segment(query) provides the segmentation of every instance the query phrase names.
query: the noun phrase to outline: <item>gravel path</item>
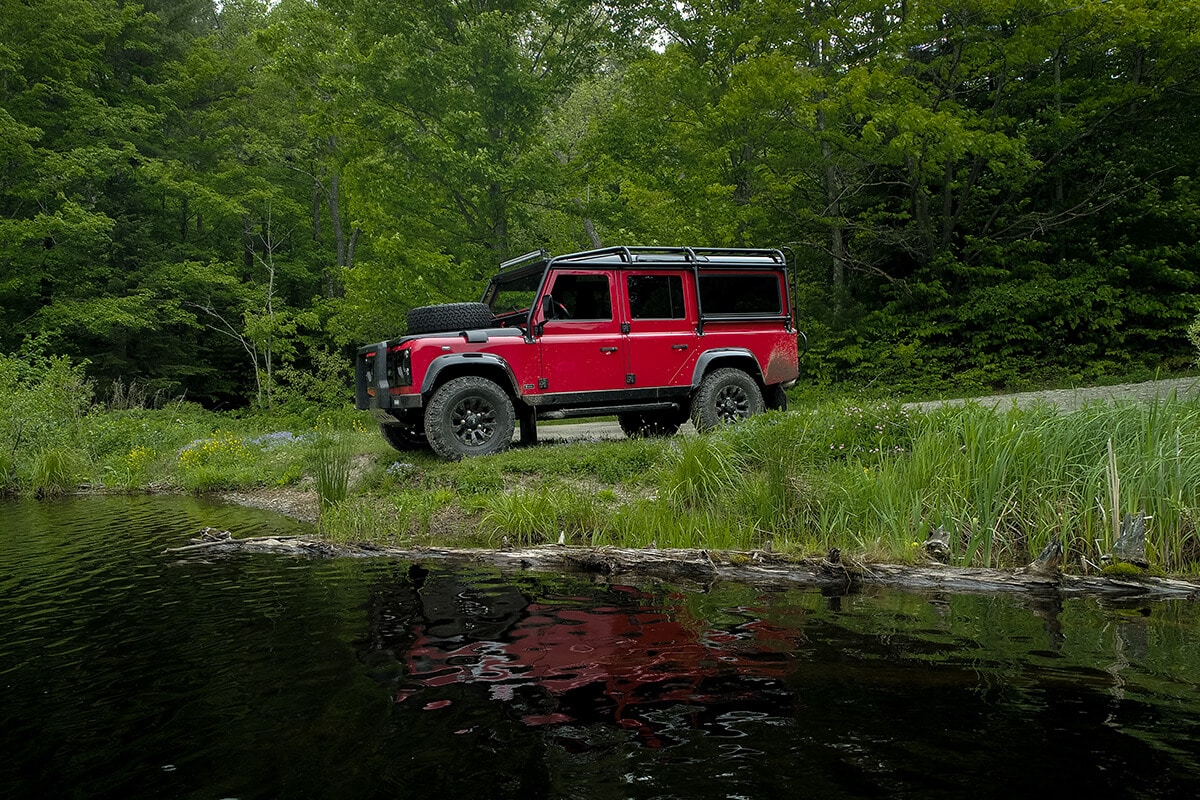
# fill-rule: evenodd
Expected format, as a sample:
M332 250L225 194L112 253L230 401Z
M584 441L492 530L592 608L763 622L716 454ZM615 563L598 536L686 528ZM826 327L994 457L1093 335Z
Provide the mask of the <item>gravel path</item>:
M1190 398L1200 395L1200 378L1190 377L1109 386L1027 392L1015 394L980 397L972 400L986 406L999 407L1008 407L1014 404L1022 408L1041 402L1052 404L1069 411L1073 411L1090 402L1101 401L1136 401L1147 402L1168 397L1173 393L1180 398ZM961 405L970 401L961 399L908 404L909 407L925 411L943 405Z
M906 407L927 411L943 405L954 406L972 402L997 408L1007 408L1014 404L1021 408L1041 402L1049 403L1072 412L1092 401L1151 401L1167 397L1173 392L1180 398L1200 397L1200 377L1189 377L1110 386L1037 391L973 398L909 403ZM566 440L570 441L585 440L619 439L625 437L617 423L609 421L554 424L543 423L539 427L539 438L543 441ZM686 434L696 432L691 424L687 422L680 432Z

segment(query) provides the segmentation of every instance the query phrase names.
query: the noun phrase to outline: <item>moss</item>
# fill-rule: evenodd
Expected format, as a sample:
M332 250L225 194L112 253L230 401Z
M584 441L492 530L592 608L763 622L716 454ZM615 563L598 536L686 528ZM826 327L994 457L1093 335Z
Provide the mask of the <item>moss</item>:
M1148 574L1148 570L1142 568L1128 562L1114 562L1102 568L1101 573L1106 576L1111 577L1141 577Z

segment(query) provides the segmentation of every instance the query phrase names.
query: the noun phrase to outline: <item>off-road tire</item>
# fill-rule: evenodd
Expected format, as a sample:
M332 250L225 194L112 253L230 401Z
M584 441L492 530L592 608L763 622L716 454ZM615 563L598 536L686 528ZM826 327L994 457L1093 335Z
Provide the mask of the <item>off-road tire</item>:
M425 435L423 421L419 423L404 422L381 424L380 428L383 438L395 449L402 452L408 452L419 450L428 449L429 445Z
M756 381L747 373L739 369L726 367L717 369L705 376L692 400L691 417L696 428L702 432L711 430L723 424L734 424L761 412L763 408L762 393Z
M490 327L493 322L491 310L487 304L479 302L462 302L418 307L407 311L407 333L411 335L479 329Z
M672 436L676 434L686 417L681 411L675 410L657 411L625 412L618 414L618 421L623 432L630 438L655 438Z
M433 450L442 457L452 460L501 452L510 445L515 427L516 415L511 398L499 385L488 379L476 376L465 376L449 380L435 391L426 408L425 416L426 437Z
M764 404L767 409L777 411L786 411L788 407L788 399L786 390L780 385L777 384L772 386L768 387L764 395Z

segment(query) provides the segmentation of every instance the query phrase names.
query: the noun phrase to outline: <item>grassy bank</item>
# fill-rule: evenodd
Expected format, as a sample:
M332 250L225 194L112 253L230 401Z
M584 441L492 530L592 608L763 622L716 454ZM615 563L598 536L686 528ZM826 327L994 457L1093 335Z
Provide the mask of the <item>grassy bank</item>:
M1071 569L1108 551L1115 536L1115 519L1128 511L1149 513L1152 563L1167 573L1192 574L1200 570L1200 402L1171 400L1152 405L1094 405L1068 415L1049 406L1001 411L970 405L921 413L883 402L833 401L765 415L706 436L545 445L457 463L443 462L426 453L397 453L386 446L369 418L348 409L250 415L216 414L179 401L157 409L100 402L71 365L50 360L20 375L0 370L0 389L8 411L0 429L0 489L43 497L76 490L204 492L287 488L319 495L321 531L331 539L403 544L532 544L556 541L634 547L764 548L805 556L837 547L853 557L894 561L921 560L921 544L937 527L949 531L955 564L1009 567L1029 561L1053 537L1063 542Z

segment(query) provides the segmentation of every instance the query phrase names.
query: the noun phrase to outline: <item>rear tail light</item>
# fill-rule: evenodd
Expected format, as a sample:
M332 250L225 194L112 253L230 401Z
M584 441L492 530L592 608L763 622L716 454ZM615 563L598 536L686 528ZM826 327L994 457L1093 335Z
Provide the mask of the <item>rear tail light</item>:
M412 382L411 363L411 351L407 349L394 349L388 352L387 365L387 382L390 387L410 386Z

